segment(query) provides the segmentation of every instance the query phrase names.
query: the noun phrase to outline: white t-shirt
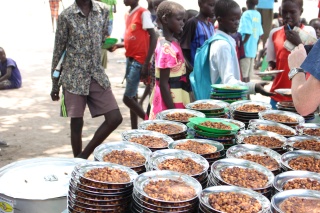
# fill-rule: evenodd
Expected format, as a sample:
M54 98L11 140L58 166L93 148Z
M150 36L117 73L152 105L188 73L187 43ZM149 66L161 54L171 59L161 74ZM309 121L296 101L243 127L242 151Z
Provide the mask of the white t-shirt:
M249 87L249 94L255 94L255 83L251 82L247 83L240 81L241 77L238 59L236 53L236 43L234 39L223 31L217 30L214 34L221 34L228 39L228 40L232 45L232 47L230 45L227 41L221 40L213 41L210 48L210 73L212 85L216 83L220 76L221 84L227 84L240 85ZM234 48L235 55L232 55L231 48Z
M142 27L144 30L149 29L153 29L155 26L152 21L151 16L151 14L149 10L147 10L143 12L141 16L142 22L143 27L142 25ZM131 15L142 6L138 6L132 10L128 15L130 16Z

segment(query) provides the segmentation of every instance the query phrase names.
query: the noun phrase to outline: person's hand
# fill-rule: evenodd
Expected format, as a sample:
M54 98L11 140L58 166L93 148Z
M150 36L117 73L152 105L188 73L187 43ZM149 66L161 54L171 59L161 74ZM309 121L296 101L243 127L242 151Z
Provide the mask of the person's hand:
M52 92L50 94L52 101L59 101L60 100L59 93L59 92L50 91Z
M270 61L268 64L267 72L268 71L270 71L275 69L276 67L276 63L274 61Z
M118 49L117 45L114 45L106 50L110 51L108 52L113 52L117 49Z
M300 44L302 44L302 42L298 33L298 32L291 30L286 30L286 32L285 32L287 40L291 42L293 45L298 46Z
M290 55L288 57L288 64L290 69L296 68L300 68L301 65L307 56L306 50L305 49L302 43L296 47L295 48L295 49L291 51Z
M147 63L143 64L140 75L140 79L143 81L146 81L148 77L149 68L149 64L148 63L146 64Z
M264 89L264 86L268 85L270 83L264 82L260 82L262 83L256 83L255 86L255 90L256 92L262 94L260 95L268 96L272 96L276 94L274 93L269 92Z

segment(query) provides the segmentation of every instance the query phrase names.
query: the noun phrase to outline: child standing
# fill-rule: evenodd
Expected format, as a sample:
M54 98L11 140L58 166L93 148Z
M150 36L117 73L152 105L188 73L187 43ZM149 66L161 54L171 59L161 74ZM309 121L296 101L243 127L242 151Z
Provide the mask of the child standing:
M182 32L184 23L183 22L185 15L185 10L180 4L169 1L163 1L158 7L157 12L157 16L162 26L164 36L159 38L155 52L155 61L156 73L155 71L156 81L155 86L150 100L151 106L150 119L155 119L157 113L167 109L184 108L184 105L190 103L189 90L187 86L186 71L185 63L182 51L178 41L173 35L178 35Z
M201 48L197 51L194 69L190 76L190 81L197 100L206 99L210 99L211 84L231 84L244 85L249 87L249 93L253 93L257 92L263 95L268 96L274 95L264 90L263 86L267 84L263 83L252 83L254 82L245 83L241 81L241 75L236 50L236 44L234 39L229 35L236 33L238 29L241 12L239 5L234 0L218 0L215 6L215 14L220 27L211 38L205 42Z
M314 18L316 19L312 19L309 23L309 25L313 27L315 29L316 33L317 39L320 39L320 19L318 18Z
M255 59L258 46L258 43L263 32L261 21L261 16L259 12L254 8L258 4L258 0L246 0L248 10L243 13L240 20L240 23L238 32L241 33L244 46L245 54L245 58L240 60L240 65L243 77L243 82L250 82L250 75L252 75L254 67L254 59Z
M208 18L214 18L214 7L217 0L198 0L199 10L200 8L199 14L187 21L184 27L180 42L183 53L188 66L188 71L192 71L194 64L194 59L197 49L202 46L202 44L214 34L214 27Z
M139 0L124 0L124 4L127 6L130 6L130 10L126 17L126 27L124 39L124 44L119 44L114 46L113 50L124 46L126 50L125 54L127 58L126 72L125 76L126 80L126 87L123 99L124 104L130 109L131 125L132 129L137 129L138 121L138 116L143 119L148 119L148 117L144 111L142 107L137 101L137 95L140 79L144 79L148 77L148 69L150 61L154 52L157 40L154 28L154 24L152 23L151 16L150 12L146 9L139 6Z
M284 88L291 88L291 82L288 78L289 69L288 62L288 57L290 53L283 45L286 40L297 46L302 42L297 32L290 30L296 27L298 27L305 31L309 33L316 38L316 34L314 29L310 26L305 26L300 23L300 17L303 11L303 0L283 0L281 8L282 8L282 14L284 26L277 28L273 29L270 33L267 46L267 60L269 64L269 70L284 70L284 72L277 74L273 82L271 89L272 92L277 89ZM276 94L271 99L271 105L275 110L277 102L282 101L292 101L292 97L287 97Z

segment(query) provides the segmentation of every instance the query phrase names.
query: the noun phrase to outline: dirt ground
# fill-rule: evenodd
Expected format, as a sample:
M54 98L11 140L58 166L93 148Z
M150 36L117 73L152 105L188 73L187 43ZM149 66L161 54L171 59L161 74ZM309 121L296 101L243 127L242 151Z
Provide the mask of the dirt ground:
M23 81L23 85L21 89L14 90L0 91L0 140L4 140L10 145L7 147L0 147L0 167L4 166L14 161L31 158L46 157L73 157L70 144L69 119L59 117L59 102L52 102L50 97L51 85L50 73L54 36L52 32L50 15L48 1L31 0L25 1L9 0L11 1L1 1L0 6L1 27L3 30L0 34L0 46L5 49L8 57L14 59L17 63L22 75ZM109 55L108 69L106 71L112 83L112 88L117 100L122 114L124 118L123 123L104 142L117 141L121 140L121 132L130 129L129 111L122 102L122 96L124 91L124 87L121 83L124 74L125 66L123 62L124 58L124 51L120 50ZM92 119L87 109L84 116L83 140L84 147L92 137L95 131L102 122L102 118L98 118ZM119 38L123 31L123 15L127 8L119 1L118 12L115 17L120 22L115 22L113 36ZM196 0L188 0L186 8L189 9L194 7ZM269 101L268 98L264 98L259 95L254 95L252 99ZM65 7L73 0L64 0ZM15 8L14 13L6 8ZM139 94L143 93L143 88L139 88ZM141 1L144 6L145 1ZM94 159L91 155L90 159Z

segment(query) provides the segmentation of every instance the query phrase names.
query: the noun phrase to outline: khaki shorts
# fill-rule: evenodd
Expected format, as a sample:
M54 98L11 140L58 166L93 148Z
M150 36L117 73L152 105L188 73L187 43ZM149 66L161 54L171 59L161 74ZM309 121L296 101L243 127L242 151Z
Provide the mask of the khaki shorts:
M240 60L240 65L242 73L242 77L245 78L247 78L251 76L253 72L254 68L254 58L244 58Z
M104 88L99 85L96 81L92 79L90 84L89 95L79 95L73 94L65 90L63 91L63 95L61 99L61 117L69 117L74 118L83 117L86 106L87 104L92 117L96 117L107 113L113 110L118 109L118 106L114 96L110 87L105 90Z

